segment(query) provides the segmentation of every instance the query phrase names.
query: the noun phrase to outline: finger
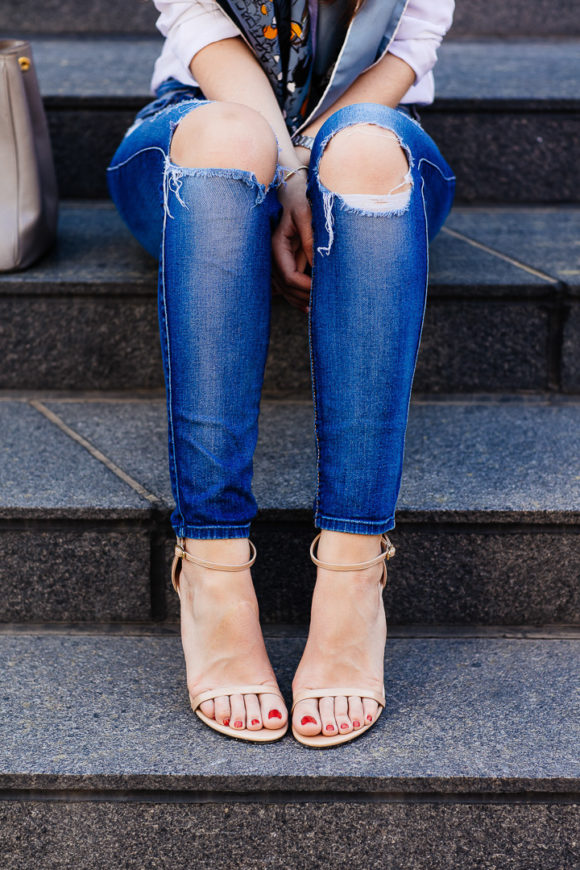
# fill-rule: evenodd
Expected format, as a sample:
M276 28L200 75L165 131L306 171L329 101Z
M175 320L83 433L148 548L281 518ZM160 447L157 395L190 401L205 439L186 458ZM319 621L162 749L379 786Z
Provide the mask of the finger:
M296 262L298 271L305 273L308 264L308 260L305 251L301 245L296 254Z
M302 302L298 302L294 300L287 298L288 304L298 309L303 313L308 314L308 307L307 303Z
M299 233L290 214L285 212L282 220L272 236L272 249L274 261L285 283L300 289L309 290L311 285L311 278L297 267L296 255L302 246Z
M282 290L282 294L288 301L292 300L302 304L307 304L310 300L310 291L302 288L297 288L290 285L285 285Z
M282 274L284 282L288 285L297 289L309 291L311 284L311 278L298 270L296 264L295 254L292 250L287 238L280 238L275 245L274 250L274 254L278 267Z
M293 246L293 241L294 229L291 224L288 227L286 219L281 223L272 236L272 248L273 260L278 280L286 284L288 274L292 274L295 270L295 256Z
M293 217L299 234L302 248L306 256L308 262L312 267L313 253L313 245L312 214L309 204L303 209L294 213Z
M278 295L283 296L292 296L303 301L307 301L310 297L310 291L306 290L302 287L293 287L284 281L277 281L276 286Z
M286 285L281 277L277 273L277 267L273 263L272 274L272 286L276 288L273 293L283 296L289 303L300 308L305 314L310 300L310 292L306 290L294 288Z
M300 304L308 304L310 296L309 292L305 290L290 287L286 287L283 292L283 294L288 301L294 301Z

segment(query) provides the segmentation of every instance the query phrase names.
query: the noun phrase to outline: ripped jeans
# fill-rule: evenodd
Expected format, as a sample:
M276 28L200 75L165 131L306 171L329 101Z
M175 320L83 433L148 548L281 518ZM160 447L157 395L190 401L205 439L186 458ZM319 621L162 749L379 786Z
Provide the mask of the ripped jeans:
M394 109L366 102L341 109L326 120L315 139L306 188L312 209L314 250L308 331L314 405L317 472L313 509L316 528L363 534L381 534L395 527L395 509L400 487L410 397L423 324L427 292L428 245L443 224L453 201L455 177L432 139L402 106ZM195 538L247 537L258 507L251 488L262 386L270 336L271 296L271 236L282 214L276 191L282 180L280 163L269 187L260 184L253 173L238 169L179 167L170 160L169 151L174 128L187 113L208 102L197 89L183 86L163 95L140 111L114 154L107 171L109 190L119 213L137 240L159 261L158 307L167 401L170 476L175 505L170 521L177 536ZM335 194L320 183L318 168L326 144L339 130L363 122L394 132L408 157L410 190L376 198Z

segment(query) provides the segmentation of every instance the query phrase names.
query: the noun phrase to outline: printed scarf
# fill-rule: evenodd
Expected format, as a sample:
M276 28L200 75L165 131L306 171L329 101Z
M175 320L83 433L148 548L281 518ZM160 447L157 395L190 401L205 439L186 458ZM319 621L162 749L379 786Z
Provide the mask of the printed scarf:
M306 116L311 86L313 61L310 19L308 0L266 0L260 3L253 0L220 0L222 6L229 9L238 20L271 84L291 135L300 125Z

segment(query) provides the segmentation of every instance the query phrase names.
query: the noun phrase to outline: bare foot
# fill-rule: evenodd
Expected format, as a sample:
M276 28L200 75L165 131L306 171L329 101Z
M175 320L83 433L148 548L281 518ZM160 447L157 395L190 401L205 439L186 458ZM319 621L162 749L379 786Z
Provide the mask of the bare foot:
M383 575L383 561L376 565L360 571L335 571L318 567L316 584L313 596L309 637L293 681L293 691L339 686L359 686L382 694L386 621L380 582ZM372 723L379 713L379 705L372 699L358 696L303 700L296 705L293 715L293 725L299 733L310 736L321 733L327 736L352 732ZM357 535L323 530L316 555L322 560L339 564L364 562L381 553L380 536Z
M199 693L222 686L251 685L278 686L267 654L259 622L259 611L251 576L251 569L230 572L202 567L183 559L179 580L181 611L181 634L187 673L187 684L191 699ZM287 711L279 696L271 693L224 696L202 703L199 708L207 716L235 731L246 728L252 730L281 728L287 722ZM250 558L247 539L186 539L185 550L205 560L230 564L242 564Z

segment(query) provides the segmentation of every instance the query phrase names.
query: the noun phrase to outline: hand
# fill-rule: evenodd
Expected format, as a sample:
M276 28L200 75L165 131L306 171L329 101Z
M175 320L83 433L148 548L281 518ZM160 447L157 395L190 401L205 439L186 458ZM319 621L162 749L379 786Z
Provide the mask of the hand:
M272 266L271 280L272 288L272 295L279 295L284 297L292 306L300 309L303 313L308 314L309 310L309 293L292 287L287 284L278 267L274 259ZM302 248L297 252L297 263L299 270L306 269L308 262Z
M279 190L278 197L283 207L282 217L272 237L273 267L273 281L276 291L285 297L289 303L307 313L312 279L306 273L307 264L312 266L313 247L311 210L306 194L306 182L305 173L299 172L292 176L284 187Z

